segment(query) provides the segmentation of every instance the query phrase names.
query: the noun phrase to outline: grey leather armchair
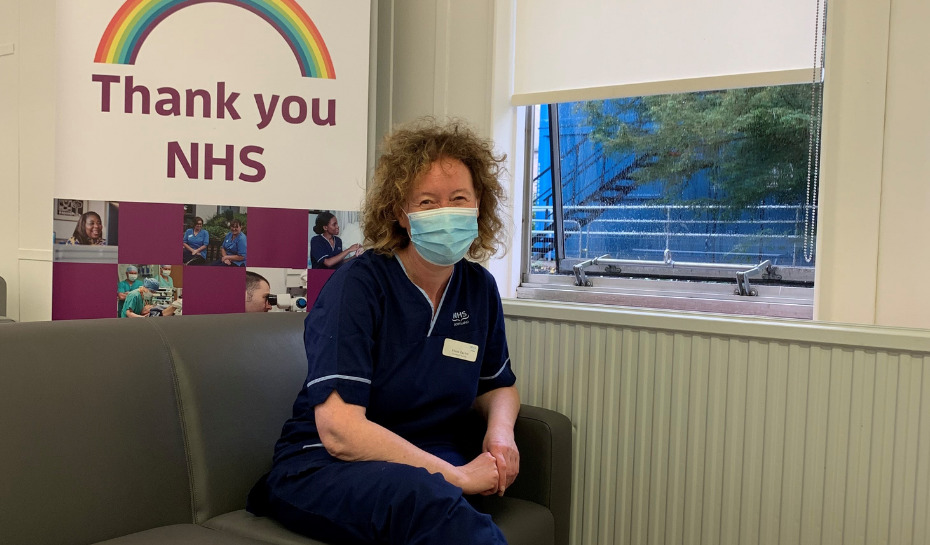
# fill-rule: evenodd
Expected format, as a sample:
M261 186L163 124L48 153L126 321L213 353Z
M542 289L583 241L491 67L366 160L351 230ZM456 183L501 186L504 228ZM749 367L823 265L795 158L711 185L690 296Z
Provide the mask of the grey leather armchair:
M0 543L14 545L74 545L104 542L114 545L176 544L310 544L319 542L291 533L272 520L252 516L243 510L249 487L269 468L272 449L306 372L302 338L304 314L277 314L168 317L9 324L0 329ZM562 414L524 405L517 426L517 441L522 453L521 474L505 498L490 499L486 506L513 545L568 545L571 478L571 423Z

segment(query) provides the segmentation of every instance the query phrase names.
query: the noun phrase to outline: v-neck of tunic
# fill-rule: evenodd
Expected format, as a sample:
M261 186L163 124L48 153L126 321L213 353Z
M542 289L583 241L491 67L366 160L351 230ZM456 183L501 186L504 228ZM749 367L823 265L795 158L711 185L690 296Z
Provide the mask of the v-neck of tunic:
M408 280L424 297L429 305L432 314L431 317L430 326L426 336L430 337L441 309L453 277L455 273L454 266L452 273L449 278L444 289L443 294L439 302L438 307L434 307L431 299L427 293L411 279L399 255L395 251L394 256Z
M321 234L320 236L326 241L328 242L332 251L335 251L336 246L335 243L336 237L334 234L332 241L328 240L325 236Z

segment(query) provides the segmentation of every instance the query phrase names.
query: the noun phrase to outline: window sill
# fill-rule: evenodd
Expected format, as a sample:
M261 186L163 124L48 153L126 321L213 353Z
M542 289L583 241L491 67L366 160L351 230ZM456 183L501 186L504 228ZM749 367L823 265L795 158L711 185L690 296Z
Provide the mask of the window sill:
M706 312L724 314L803 319L809 320L813 318L813 288L777 286L754 284L753 288L758 290L759 296L741 296L732 294L736 284L720 283L688 282L668 280L618 279L592 278L594 285L589 287L575 286L573 277L561 276L532 275L516 289L516 299L539 300L673 310Z

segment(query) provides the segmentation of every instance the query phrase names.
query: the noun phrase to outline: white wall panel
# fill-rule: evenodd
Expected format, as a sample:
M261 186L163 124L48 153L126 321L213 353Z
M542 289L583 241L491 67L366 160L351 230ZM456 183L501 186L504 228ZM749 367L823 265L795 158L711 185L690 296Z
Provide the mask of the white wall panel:
M20 4L15 0L0 0L0 214L7 226L6 235L0 238L0 276L5 279L7 286L6 316L19 320L19 275L17 259L19 236L18 230L19 218L19 106L20 83L19 62L22 44L19 40ZM0 316L5 313L0 309Z
M575 428L572 544L790 544L927 543L930 458L930 332L871 327L829 326L794 321L712 317L713 326L672 313L603 309L580 314L567 310L556 319L539 304L506 300L505 312L513 362L524 401L561 411L570 417Z

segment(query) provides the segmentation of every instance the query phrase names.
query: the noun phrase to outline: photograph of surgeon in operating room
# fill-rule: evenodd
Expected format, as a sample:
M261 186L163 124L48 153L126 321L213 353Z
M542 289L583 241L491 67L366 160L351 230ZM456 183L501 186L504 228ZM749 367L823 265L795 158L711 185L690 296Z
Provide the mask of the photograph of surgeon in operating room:
M137 265L126 265L123 277L118 283L117 288L117 317L122 316L122 311L126 298L130 292L142 286L143 280L139 278L139 271Z
M140 318L148 316L153 306L152 301L154 293L158 291L159 287L157 279L152 278L145 278L141 286L129 292L125 300L120 316L122 318Z

